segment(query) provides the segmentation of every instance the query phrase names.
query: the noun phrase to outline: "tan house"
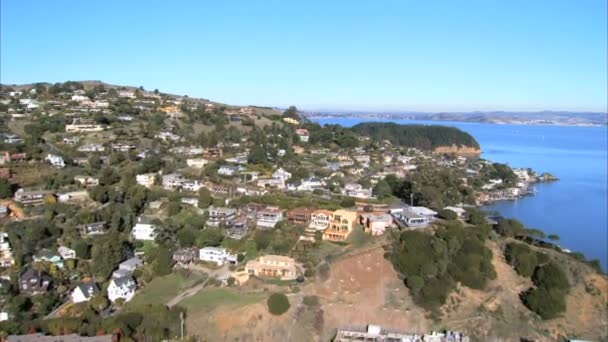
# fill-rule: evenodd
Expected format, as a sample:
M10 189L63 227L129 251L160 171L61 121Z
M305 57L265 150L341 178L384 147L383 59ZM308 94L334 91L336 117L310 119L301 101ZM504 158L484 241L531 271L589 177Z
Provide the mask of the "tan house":
M332 215L327 229L323 232L323 240L334 241L345 241L352 231L354 227L357 222L357 212L353 211L345 210L340 209L335 211Z
M245 267L246 271L251 275L262 277L270 277L277 278L281 280L292 280L297 278L297 270L294 259L289 257L278 255L264 255L255 260L248 261Z

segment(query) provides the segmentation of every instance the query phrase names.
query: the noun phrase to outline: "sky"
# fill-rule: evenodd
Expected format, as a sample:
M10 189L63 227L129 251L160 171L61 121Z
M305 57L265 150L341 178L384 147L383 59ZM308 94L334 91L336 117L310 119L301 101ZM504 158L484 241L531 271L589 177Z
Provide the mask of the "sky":
M526 111L531 110L608 111L607 0L567 0L357 1L155 1L67 1L0 0L0 83L7 84L80 80L100 80L113 84L137 86L237 105L290 106L312 110L427 111L462 111L485 110Z

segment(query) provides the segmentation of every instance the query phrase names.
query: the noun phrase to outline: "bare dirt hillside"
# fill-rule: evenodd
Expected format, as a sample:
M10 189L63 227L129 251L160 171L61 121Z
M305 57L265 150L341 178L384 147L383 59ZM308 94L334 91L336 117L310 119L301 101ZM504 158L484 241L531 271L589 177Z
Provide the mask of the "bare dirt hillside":
M348 253L331 263L329 273L304 286L295 293L289 294L291 309L279 317L269 314L264 301L242 306L219 306L201 316L190 317L188 324L191 334L230 341L329 341L338 327L362 327L372 323L388 328L402 331L421 332L446 328L465 332L477 340L509 341L525 337L541 341L552 341L561 336L597 340L608 334L608 280L565 255L557 256L568 271L573 287L567 299L568 311L560 318L544 322L521 304L518 294L532 286L531 280L521 277L507 264L496 241L487 243L493 252L493 264L497 272L497 278L489 282L487 288L481 292L460 286L451 296L441 310L441 319L433 320L428 313L414 304L408 291L389 262L384 257L383 247L373 247ZM306 305L305 297L316 297L318 305Z

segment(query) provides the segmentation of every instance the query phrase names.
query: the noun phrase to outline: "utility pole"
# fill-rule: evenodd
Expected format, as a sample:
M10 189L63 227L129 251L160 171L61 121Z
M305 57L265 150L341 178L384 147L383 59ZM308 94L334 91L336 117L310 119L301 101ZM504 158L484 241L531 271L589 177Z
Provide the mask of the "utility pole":
M183 312L184 311L180 312L181 329L181 340L185 339L184 338L184 316Z
M412 192L410 195L410 206L413 206L413 199L414 195Z

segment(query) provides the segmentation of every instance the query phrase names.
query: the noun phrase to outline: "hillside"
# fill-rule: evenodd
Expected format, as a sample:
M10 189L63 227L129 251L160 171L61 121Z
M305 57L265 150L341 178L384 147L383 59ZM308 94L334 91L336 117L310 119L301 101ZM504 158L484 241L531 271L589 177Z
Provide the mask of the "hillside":
M451 146L472 148L472 152L479 152L480 147L477 141L469 134L454 127L440 126L408 125L402 125L391 123L369 122L371 123L363 123L353 126L352 129L355 133L369 137L377 141L387 140L396 145L407 147L412 147L424 150L434 150L438 148L453 147Z

